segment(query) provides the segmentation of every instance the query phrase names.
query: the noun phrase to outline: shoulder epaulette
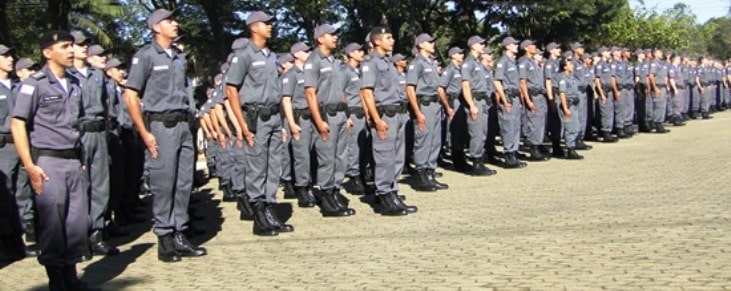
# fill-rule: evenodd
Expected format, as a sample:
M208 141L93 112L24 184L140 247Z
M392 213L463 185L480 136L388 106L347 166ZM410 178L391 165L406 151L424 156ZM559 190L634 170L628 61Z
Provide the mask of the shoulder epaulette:
M31 77L37 80L40 80L46 77L46 75L43 71L39 71L35 73L31 76Z

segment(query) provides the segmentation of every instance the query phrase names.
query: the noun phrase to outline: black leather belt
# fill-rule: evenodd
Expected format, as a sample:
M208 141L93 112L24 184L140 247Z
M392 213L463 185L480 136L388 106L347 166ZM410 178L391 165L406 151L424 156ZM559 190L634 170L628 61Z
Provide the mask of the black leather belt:
M677 85L676 87L679 89L685 89L688 88L684 85Z
M576 106L580 104L580 98L574 97L571 97L567 98L567 103L572 106Z
M8 133L0 133L0 148L4 147L6 144L10 144L14 143L14 141L12 135Z
M101 132L106 130L106 122L104 121L94 120L96 121L85 121L78 124L78 130L81 132Z
M31 153L35 160L37 160L37 157L41 157L41 156L57 158L62 159L68 159L81 160L81 149L79 148L70 149L62 150L48 149L32 148Z
M397 114L402 114L407 112L407 105L404 103L396 103L398 104L381 105L377 106L377 109L380 115L386 114L388 117L392 117L396 115Z
M485 100L489 99L489 95L487 93L477 92L473 92L472 95L473 99L477 101Z
M520 93L520 91L518 89L508 88L510 89L507 88L503 90L506 95L512 95L510 96L519 95Z
M307 120L311 119L311 117L312 115L310 110L308 109L293 109L294 116L296 121L300 118Z
M529 95L533 95L531 96L537 95L541 95L545 94L545 90L541 88L529 88L528 91Z
M331 116L335 116L338 112L347 112L348 108L347 104L345 103L335 103L333 104L320 104L320 109L322 112L326 112L327 114Z
M438 102L440 98L439 97L438 95L417 95L417 98L420 104L424 106L428 106L429 104L434 102Z
M356 118L362 118L365 116L365 112L363 107L349 107L349 110L350 114L355 115Z
M274 104L276 105L267 106L245 105L244 108L248 115L249 114L256 114L261 118L263 118L268 117L272 115L279 114L281 110L280 108L280 104Z

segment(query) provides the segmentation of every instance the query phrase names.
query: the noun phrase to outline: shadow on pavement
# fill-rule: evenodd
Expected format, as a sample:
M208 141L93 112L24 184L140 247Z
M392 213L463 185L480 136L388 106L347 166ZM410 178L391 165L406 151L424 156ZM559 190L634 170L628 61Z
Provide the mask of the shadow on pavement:
M124 251L117 255L113 256L105 256L101 259L88 265L84 270L84 273L81 279L91 286L98 286L113 279L123 273L127 266L136 261L136 259L142 255L148 250L153 247L154 243L146 243L134 245L128 250Z

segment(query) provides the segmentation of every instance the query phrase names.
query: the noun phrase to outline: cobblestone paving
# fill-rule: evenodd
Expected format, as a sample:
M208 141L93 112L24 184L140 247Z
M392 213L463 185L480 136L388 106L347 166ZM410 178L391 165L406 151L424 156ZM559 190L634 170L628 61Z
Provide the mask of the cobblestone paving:
M388 289L411 290L603 290L727 290L731 288L731 113L723 112L706 121L693 121L684 127L673 127L669 135L643 134L616 144L594 144L594 150L582 153L586 158L582 162L555 160L545 163L532 163L524 170L502 170L494 177L476 178L445 170L442 180L450 184L450 190L432 194L416 193L406 185L401 186L408 203L419 206L419 213L405 217L382 217L355 196L348 196L358 215L346 218L322 218L315 209L294 208L290 223L295 224L295 232L272 238L255 237L251 233L251 222L240 221L234 204L220 202L221 195L213 181L197 197L195 214L204 218L195 223L208 231L192 240L206 246L210 255L173 264L159 263L156 257L156 240L147 225L136 226L132 237L114 240L124 253L114 257L96 257L91 262L78 265L84 280L107 290L273 290L379 290ZM34 259L24 259L0 270L0 290L44 290L45 271Z

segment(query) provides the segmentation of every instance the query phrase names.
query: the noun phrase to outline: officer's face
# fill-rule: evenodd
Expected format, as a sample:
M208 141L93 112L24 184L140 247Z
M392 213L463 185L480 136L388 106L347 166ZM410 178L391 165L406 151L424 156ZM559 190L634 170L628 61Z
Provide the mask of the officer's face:
M271 38L272 34L272 23L270 22L258 22L251 25L250 29L252 33L264 38L267 39Z
M573 67L573 63L569 61L568 61L566 62L565 63L564 68L563 68L566 72L571 73L572 73L574 68Z
M178 35L178 23L173 19L164 19L155 25L154 27L157 32L164 37L170 39L174 39L179 36Z
M311 51L301 51L299 52L298 52L293 56L297 59L303 62L307 60L309 58L310 52Z
M13 69L13 57L9 54L5 54L7 55L0 55L0 70L4 71L5 72L11 72Z
M554 49L550 51L551 55L551 56L555 57L559 57L561 54L561 49L559 48L555 48L557 49Z
M662 59L663 55L663 52L659 50L655 50L657 51L654 51L654 57L657 59Z
M119 69L117 68L111 68L106 71L107 76L108 76L112 79L117 82L120 82L121 78L121 74Z
M507 50L515 54L517 54L519 46L516 44L508 44L506 47Z
M352 51L349 56L353 59L358 62L362 62L364 58L364 51L362 50L354 50L356 51Z
M337 46L337 42L338 38L337 35L328 33L323 35L319 38L318 37L318 42L324 46L329 49L335 49Z
M35 70L29 69L30 68L25 68L17 71L16 70L16 75L22 80L24 80L31 76L31 75L35 73Z
M424 42L420 44L421 48L427 52L427 53L431 54L435 53L435 42Z
M97 55L93 56L89 56L87 59L87 60L92 66L96 68L103 69L106 65L106 56L100 56Z
M70 67L73 65L74 55L74 46L71 41L61 41L63 42L58 42L51 46L43 50L44 57L51 62L63 67Z
M389 34L383 34L378 36L374 41L375 45L387 52L392 52L395 44L395 41L392 34L388 33Z
M534 45L530 45L528 46L527 46L525 50L527 50L525 51L532 54L536 54L536 46Z
M87 51L88 53L88 45L87 43L83 43L81 44L73 44L73 47L74 57L78 59L86 59L88 56Z
M460 64L463 62L464 58L464 54L462 53L457 53L453 55L452 58Z

